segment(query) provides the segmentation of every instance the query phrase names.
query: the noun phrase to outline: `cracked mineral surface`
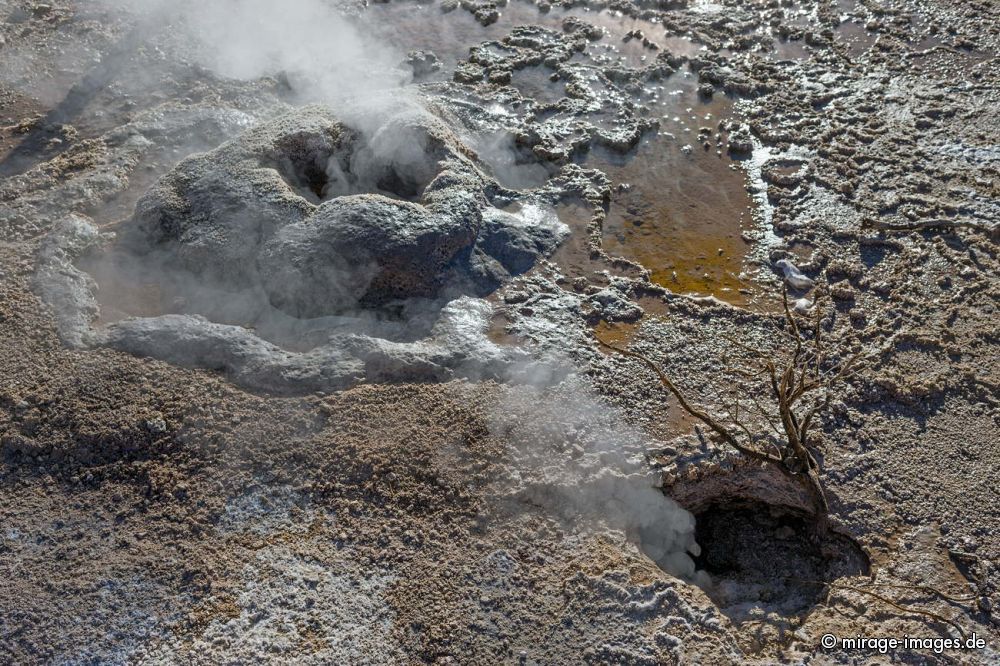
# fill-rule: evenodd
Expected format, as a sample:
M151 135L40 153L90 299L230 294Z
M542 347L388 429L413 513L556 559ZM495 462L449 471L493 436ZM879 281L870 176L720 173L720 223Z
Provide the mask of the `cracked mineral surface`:
M294 1L0 0L0 652L5 663L713 664L836 663L990 664L1000 662L1000 371L997 332L1000 321L1000 7L988 0L573 0ZM823 397L803 446L816 465L830 511L820 516L794 470L742 456L668 393L645 362L600 346L598 339L652 361L697 408L741 426L762 448L774 444L782 426L764 407L771 387L742 369L790 354L791 320L833 349L816 367L856 354L863 366ZM825 646L823 636L983 640L964 648Z

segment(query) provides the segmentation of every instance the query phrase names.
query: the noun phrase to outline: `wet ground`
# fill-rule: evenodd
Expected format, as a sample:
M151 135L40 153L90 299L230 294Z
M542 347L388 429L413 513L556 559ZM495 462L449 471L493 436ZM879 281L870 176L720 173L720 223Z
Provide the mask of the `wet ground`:
M746 191L744 175L727 155L718 155L714 143L707 148L699 145L688 154L678 149L680 141L691 140L691 125L716 127L718 115L728 105L720 102L707 104L678 95L678 102L694 104L677 110L688 114L686 126L675 120L665 126L676 130L677 134L643 142L632 156L611 160L604 165L598 156L593 163L609 173L616 182L626 183L629 189L615 193L603 227L603 245L609 253L634 260L650 270L652 281L678 293L715 296L727 302L744 305L751 300L753 282L744 275L748 244L740 234L752 224L751 201Z
M736 117L731 100L723 94L707 97L698 94L698 78L687 67L643 90L636 99L648 105L648 115L660 119L660 127L625 155L598 146L575 160L584 166L600 169L611 178L614 194L603 225L602 244L607 253L636 261L651 272L651 280L675 292L714 296L733 304L747 305L753 298L753 284L744 262L749 248L742 235L753 223L745 175L728 153L719 136L721 124ZM443 63L436 77L444 80L470 49L459 45L503 39L515 25L541 25L560 32L567 17L580 18L604 30L604 37L592 43L573 59L598 65L618 64L632 68L648 65L658 52L643 45L643 39L628 37L636 31L659 48L684 57L695 56L706 48L686 36L669 34L660 23L631 18L612 11L554 8L544 14L531 4L515 0L502 9L498 21L484 28L470 14L458 11L442 22L432 7L407 4L372 5L361 17L362 24L404 50L432 49ZM554 259L572 276L610 269L605 262L590 262L586 248L584 211L565 210L565 220L574 230L574 236ZM523 95L543 103L555 103L564 96L564 83L550 80L551 69L539 66L515 71L511 83Z

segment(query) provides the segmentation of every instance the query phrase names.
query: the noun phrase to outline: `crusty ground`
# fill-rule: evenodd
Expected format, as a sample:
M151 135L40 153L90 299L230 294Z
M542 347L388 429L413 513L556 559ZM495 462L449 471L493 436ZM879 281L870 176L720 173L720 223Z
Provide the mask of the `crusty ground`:
M819 648L821 634L944 637L949 626L838 588L801 618L716 608L700 589L663 573L620 534L583 526L504 496L513 469L509 444L491 424L497 412L520 400L518 387L492 383L365 385L334 395L279 397L249 393L209 370L190 370L105 350L68 351L59 343L50 313L30 289L34 250L44 229L0 228L0 648L9 663L214 663L218 662L393 663L735 663L739 662L888 663L878 652L836 653ZM956 162L943 146L957 142L998 151L997 7L991 3L901 2L875 6L881 45L867 55L821 64L813 74L836 71L840 89L830 100L812 99L778 63L744 69L769 90L743 110L758 134L780 148L790 125L794 143L814 149L805 188L768 181L776 226L804 269L841 288L835 309L873 350L892 340L824 418L819 448L834 521L868 551L880 582L932 586L964 601L881 587L881 593L953 619L990 642L993 652L898 652L909 663L989 663L997 658L1000 557L1000 365L997 360L998 266L996 235L979 213L997 209L997 162ZM776 317L666 297L629 332L628 343L657 360L698 399L712 405L721 396L722 335L747 336L774 345ZM665 448L657 459L669 471L700 466L706 493L725 492L727 467L717 470L700 431L667 403L654 378L627 359L596 357L588 371L602 398ZM56 179L87 168L88 143L101 128L32 130L34 113L47 114L74 81L43 62L28 75L4 78L1 150L12 174L48 161ZM33 40L40 48L101 50L121 26L69 30L74 3L5 2L1 13L21 12L29 18L4 26L1 52ZM944 48L901 60L907 33L932 24L972 49ZM969 222L973 228L883 232L875 227L938 220ZM910 25L894 20L909 6L921 19ZM523 404L524 416L545 414L540 405ZM25 136L36 143L11 160ZM994 208L968 203L970 190Z

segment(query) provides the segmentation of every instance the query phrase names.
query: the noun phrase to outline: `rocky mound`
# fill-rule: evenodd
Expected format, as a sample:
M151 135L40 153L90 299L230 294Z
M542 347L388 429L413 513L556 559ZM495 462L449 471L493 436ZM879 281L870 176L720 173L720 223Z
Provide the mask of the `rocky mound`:
M495 288L509 273L521 273L557 245L562 235L556 225L523 225L515 216L491 214L485 226L483 212L490 207L486 190L496 184L477 167L473 153L441 122L422 110L410 109L392 115L372 132L350 127L322 107L307 107L266 123L212 151L183 160L142 198L122 238L128 251L142 255L156 253L211 284L230 291L260 286L272 305L294 317L311 318L336 314L359 307L376 307L397 299L435 297L445 284L457 285L462 292L481 295Z
M531 194L505 190L480 168L474 153L440 120L411 104L389 110L382 104L375 119L358 113L349 125L322 107L306 107L268 121L211 151L190 156L161 178L141 199L104 254L97 249L109 241L83 216L71 216L56 226L39 253L35 288L56 308L62 339L71 346L105 345L187 366L221 369L242 384L269 391L290 392L339 389L360 381L441 380L456 376L498 376L524 356L495 346L486 336L493 308L479 298L553 251L569 230L549 209L533 201ZM95 282L74 262L86 255L89 267L114 275L117 282L155 283L161 316L132 317L95 330L91 324L99 315ZM517 213L496 208L516 201Z

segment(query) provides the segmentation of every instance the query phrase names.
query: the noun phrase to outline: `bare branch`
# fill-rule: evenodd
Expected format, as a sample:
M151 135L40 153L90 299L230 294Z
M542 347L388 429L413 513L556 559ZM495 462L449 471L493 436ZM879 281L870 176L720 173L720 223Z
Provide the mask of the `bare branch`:
M774 433L780 437L783 434L774 422L773 419L766 409L761 405L756 396L752 393L750 393L749 398L757 408L759 412L764 418Z
M598 337L597 341L603 346L620 354L639 360L656 373L662 385L668 389L678 401L683 409L692 416L698 419L729 444L745 455L759 461L773 463L780 462L767 453L742 445L730 431L702 410L694 407L689 403L681 392L658 366L653 361L638 353L616 347L605 342Z
M814 315L808 330L803 331L789 306L787 287L781 292L787 326L786 331L793 339L794 347L791 353L769 358L740 341L724 337L732 346L746 352L752 360L746 365L757 365L762 372L754 373L744 368L729 368L726 373L744 380L733 385L733 402L722 405L724 419L718 420L702 409L689 403L680 390L655 363L640 353L616 347L597 339L603 347L638 360L654 371L662 384L678 401L684 410L710 428L717 437L751 459L776 465L782 473L802 484L809 494L817 514L821 519L829 510L819 473L819 465L808 447L808 437L818 414L830 405L830 388L859 372L867 358L861 351L845 358L838 350L828 355L827 342L822 333L823 312L821 305L824 294L818 291ZM777 439L766 433L754 432L753 412L758 412ZM770 398L774 403L772 408L765 407L763 393L753 390L761 380L770 388ZM745 394L751 408L743 409L741 394ZM816 391L822 391L817 397L808 398Z
M795 341L796 346L793 355L793 359L798 359L799 355L801 352L801 335L797 324L788 306L788 294L787 285L784 284L782 294L783 304L786 321L790 324Z

